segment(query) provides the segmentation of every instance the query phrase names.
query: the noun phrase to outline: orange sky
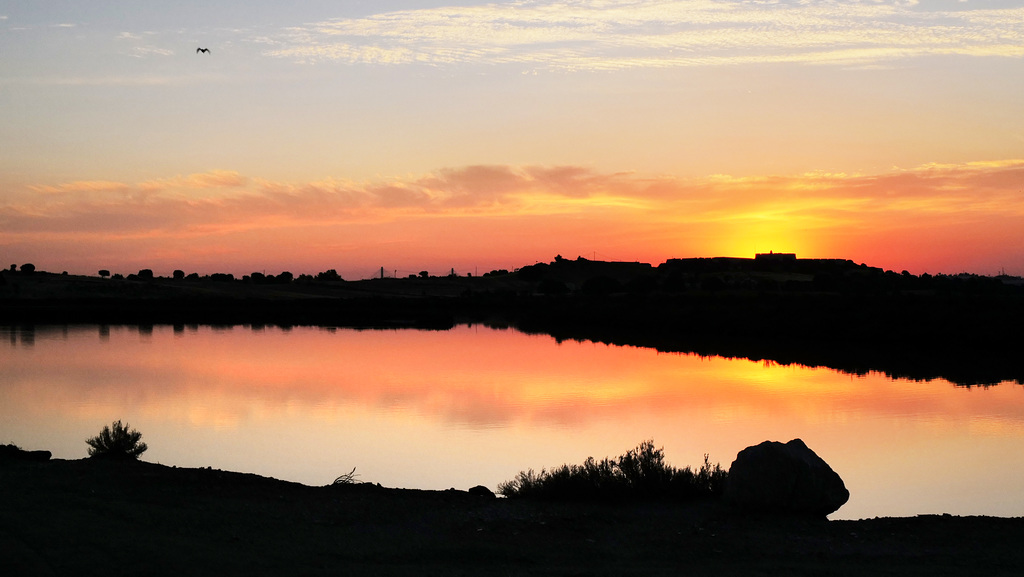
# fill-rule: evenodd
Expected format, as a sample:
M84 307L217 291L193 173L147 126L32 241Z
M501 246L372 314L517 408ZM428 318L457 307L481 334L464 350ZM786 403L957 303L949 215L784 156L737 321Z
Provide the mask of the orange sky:
M692 256L750 256L759 251L797 252L798 256L845 258L898 271L1024 275L1024 127L1020 101L1024 88L1024 10L1015 0L917 1L529 0L500 2L383 0L375 3L282 4L263 0L144 8L117 0L0 7L0 247L0 262L75 273L155 271L313 273L333 267L346 278L366 278L378 271L472 273L549 261L556 255L649 262Z
M1024 160L956 165L931 165L879 175L809 174L788 177L706 178L646 177L633 173L610 174L577 167L476 166L407 178L361 182L326 181L300 184L275 182L223 170L144 182L81 181L29 186L26 192L10 197L3 233L9 258L33 263L46 270L94 274L93 267L129 273L145 267L166 275L176 268L200 272L316 272L334 267L350 278L365 278L383 266L388 270L474 273L550 260L555 254L612 260L638 260L654 264L679 256L748 256L769 250L795 252L802 257L842 257L899 271L936 272L1024 273L1024 174Z

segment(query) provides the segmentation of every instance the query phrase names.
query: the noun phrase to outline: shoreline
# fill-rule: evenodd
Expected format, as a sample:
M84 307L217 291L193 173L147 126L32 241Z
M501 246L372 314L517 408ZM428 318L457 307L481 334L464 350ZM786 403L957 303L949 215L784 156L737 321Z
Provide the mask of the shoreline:
M1024 518L934 515L833 521L739 514L715 502L676 503L634 502L612 504L493 498L459 490L436 491L386 488L369 484L310 486L244 473L143 463L84 460L0 461L0 558L19 575L194 574L249 575L365 573L375 575L671 575L709 571L722 575L778 574L807 575L916 575L1011 574L1024 564Z
M571 340L650 348L662 351L826 367L858 376L875 370L891 377L922 381L940 378L962 386L987 386L1007 382L1024 384L1024 334L1018 329L1024 322L1024 288L993 279L948 277L940 280L891 274L848 263L796 262L794 271L729 270L730 263L689 263L680 273L667 263L654 269L628 263L624 274L620 263L562 261L500 276L263 283L242 280L106 279L46 273L0 273L0 315L6 325L30 329L37 325L209 325L296 326L444 330L460 324L481 324Z
M991 386L1006 383L1024 385L1024 357L1018 355L1024 333L1006 334L988 329L983 318L998 313L992 309L974 319L938 317L926 323L916 321L931 314L923 310L881 329L855 328L853 319L861 316L868 303L841 312L846 321L828 320L847 331L828 335L824 320L831 314L813 306L788 318L762 316L757 322L748 322L752 314L740 309L721 310L721 301L705 307L698 301L685 310L644 306L642 311L613 301L578 303L547 299L522 302L480 304L439 297L405 298L312 299L299 301L213 300L200 302L168 300L74 300L0 301L0 313L6 326L29 333L50 327L87 326L173 326L176 330L199 326L352 328L358 330L448 330L458 326L479 324L491 328L511 328L527 334L544 334L556 339L648 348L663 352L734 358L826 368L855 376L877 371L891 378L924 381L943 379L962 387Z

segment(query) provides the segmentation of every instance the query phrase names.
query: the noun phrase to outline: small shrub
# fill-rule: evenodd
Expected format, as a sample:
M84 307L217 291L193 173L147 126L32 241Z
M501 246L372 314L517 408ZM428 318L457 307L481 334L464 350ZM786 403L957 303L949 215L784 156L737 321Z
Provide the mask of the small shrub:
M700 470L694 471L689 467L678 469L665 463L663 449L656 449L652 439L642 443L617 459L605 459L598 461L591 457L581 465L563 465L549 471L543 469L538 473L531 469L520 473L513 479L499 485L498 492L509 498L530 497L576 500L615 500L636 499L694 500L718 497L724 489L727 473L719 464L712 465L706 453Z
M119 419L110 426L104 426L100 434L85 441L91 447L88 451L90 457L95 458L122 459L127 460L136 459L149 448L145 443L141 441L142 433L123 425Z

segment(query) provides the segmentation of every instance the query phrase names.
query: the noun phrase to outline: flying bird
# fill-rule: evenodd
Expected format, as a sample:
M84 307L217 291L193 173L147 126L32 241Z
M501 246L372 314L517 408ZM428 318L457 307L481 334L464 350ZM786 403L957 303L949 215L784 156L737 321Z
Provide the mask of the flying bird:
M204 52L205 53L210 53L210 50L207 48L197 48L196 53Z

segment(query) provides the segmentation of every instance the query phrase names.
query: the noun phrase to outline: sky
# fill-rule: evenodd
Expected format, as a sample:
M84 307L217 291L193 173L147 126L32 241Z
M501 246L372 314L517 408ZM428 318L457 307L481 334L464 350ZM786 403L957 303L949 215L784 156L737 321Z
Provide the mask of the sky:
M556 255L659 264L670 258L718 256L752 257L757 252L794 252L801 258L846 258L899 272L1024 274L1024 0L526 0L499 2L445 0L133 2L129 1L0 0L0 267L31 262L42 270L95 275L100 268L125 274L139 271L313 273L334 268L346 279L419 272L473 274L549 261Z

